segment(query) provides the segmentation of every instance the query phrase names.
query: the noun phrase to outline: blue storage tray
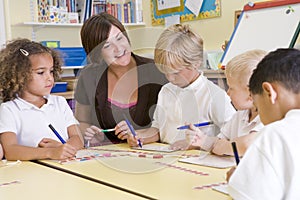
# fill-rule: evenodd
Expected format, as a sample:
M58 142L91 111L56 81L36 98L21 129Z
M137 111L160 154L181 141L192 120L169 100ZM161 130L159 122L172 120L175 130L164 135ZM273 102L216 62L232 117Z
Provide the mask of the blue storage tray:
M68 91L67 90L67 82L55 82L54 86L51 91L51 93L64 92Z
M86 64L86 55L85 50L81 47L64 47L62 48L56 48L61 54L64 64L62 65L67 66L85 66Z

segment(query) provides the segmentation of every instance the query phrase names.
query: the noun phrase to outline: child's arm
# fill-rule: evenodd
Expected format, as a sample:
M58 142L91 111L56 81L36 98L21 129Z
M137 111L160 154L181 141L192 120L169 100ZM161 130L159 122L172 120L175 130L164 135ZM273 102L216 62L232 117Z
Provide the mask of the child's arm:
M9 160L28 160L49 159L55 159L62 160L74 157L77 151L73 146L67 143L65 144L61 144L60 146L52 148L30 147L19 145L17 139L16 134L12 132L5 132L0 135L0 137L3 147L3 151L4 149L6 159Z
M142 144L146 144L150 143L157 142L160 140L159 134L159 130L156 128L152 127L145 129L141 129L136 131L137 135L136 137L133 137L131 133L127 139L127 143L128 141L129 146L133 147L134 146L138 146L138 141L136 140L140 139L142 143Z
M68 134L69 138L67 142L67 143L71 145L75 148L76 148L76 150L82 149L84 147L83 144L84 146L83 138L81 134L78 126L74 124L74 125L69 126L68 129Z
M231 140L233 141L230 141L226 139L219 139L215 144L212 151L214 154L221 155L233 155L232 147L231 146L231 142L234 141L236 142L239 155L244 155L247 149L251 144L253 142L257 135L257 132L254 131L244 136L238 137Z
M2 159L4 154L3 155L3 151L1 143L0 144L0 161Z
M215 144L218 139L217 137L209 137L198 128L196 127L192 124L190 124L189 127L190 128L186 130L186 139L191 146L193 146L189 149L199 147L204 150L207 151L211 151L213 148Z

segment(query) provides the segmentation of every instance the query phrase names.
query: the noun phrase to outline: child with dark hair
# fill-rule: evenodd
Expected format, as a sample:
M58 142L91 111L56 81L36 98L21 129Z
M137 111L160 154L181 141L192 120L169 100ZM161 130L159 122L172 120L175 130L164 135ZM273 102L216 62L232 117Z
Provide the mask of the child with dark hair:
M232 168L228 173L229 183L229 193L235 199L300 199L300 192L299 188L300 182L300 159L299 155L300 149L299 143L300 139L299 131L300 127L299 118L300 120L300 51L295 49L278 49L270 53L260 62L251 77L249 87L256 107L257 107L260 118L265 127L260 132L257 138L247 151L236 169Z

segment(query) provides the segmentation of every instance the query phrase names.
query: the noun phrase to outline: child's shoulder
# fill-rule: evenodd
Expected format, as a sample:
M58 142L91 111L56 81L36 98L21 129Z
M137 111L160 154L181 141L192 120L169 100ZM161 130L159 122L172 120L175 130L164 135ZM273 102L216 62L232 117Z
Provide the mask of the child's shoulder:
M53 95L51 94L46 97L49 101L60 104L62 103L66 103L67 102L65 98L61 96L57 95Z

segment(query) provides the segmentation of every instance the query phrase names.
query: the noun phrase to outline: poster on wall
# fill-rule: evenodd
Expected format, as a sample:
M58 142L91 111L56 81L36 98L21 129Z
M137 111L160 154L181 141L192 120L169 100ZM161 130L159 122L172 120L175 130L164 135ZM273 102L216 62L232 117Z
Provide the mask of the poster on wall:
M221 9L220 0L151 0L151 8L152 12L151 13L152 25L165 25L165 18L175 15L180 15L180 22L184 22L194 20L210 18L217 17L221 16Z

